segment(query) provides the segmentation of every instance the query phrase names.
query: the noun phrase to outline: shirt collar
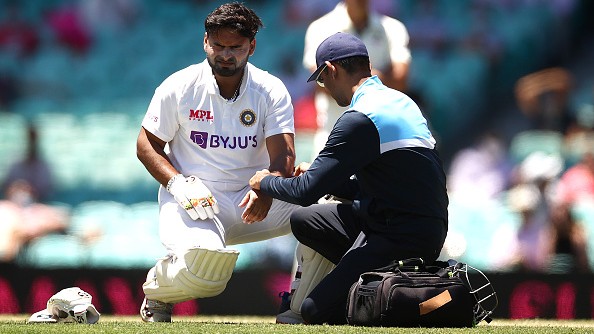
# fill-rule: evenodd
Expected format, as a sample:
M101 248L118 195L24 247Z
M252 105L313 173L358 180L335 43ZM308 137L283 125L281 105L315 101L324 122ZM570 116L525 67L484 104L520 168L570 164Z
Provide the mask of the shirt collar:
M373 75L362 83L356 90L353 95L351 103L349 107L350 108L351 108L355 105L357 101L365 92L368 88L375 86L379 86L379 85L383 86L383 84L377 75Z

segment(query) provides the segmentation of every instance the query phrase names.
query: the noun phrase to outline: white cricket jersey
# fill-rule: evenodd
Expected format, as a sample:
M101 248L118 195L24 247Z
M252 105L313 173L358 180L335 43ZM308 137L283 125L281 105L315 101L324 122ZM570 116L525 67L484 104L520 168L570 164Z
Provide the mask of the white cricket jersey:
M284 133L294 133L293 107L289 93L280 79L248 63L245 69L238 99L228 101L220 95L218 85L206 59L201 63L192 65L171 75L156 89L142 124L145 129L167 143L166 151L174 166L185 176L195 175L204 180L246 185L256 171L269 167L269 157L265 141L268 136Z
M354 25L347 12L346 6L343 2L339 2L333 10L311 23L306 31L303 64L309 70L317 67L315 54L318 46L326 38L337 32L344 32L352 34L359 37L365 44L369 54L370 61L373 67L384 71L391 66L392 62L409 63L411 59L411 54L408 46L409 40L409 35L407 30L403 23L394 18L371 11L369 14L369 22L367 27L363 31L359 32L355 29Z

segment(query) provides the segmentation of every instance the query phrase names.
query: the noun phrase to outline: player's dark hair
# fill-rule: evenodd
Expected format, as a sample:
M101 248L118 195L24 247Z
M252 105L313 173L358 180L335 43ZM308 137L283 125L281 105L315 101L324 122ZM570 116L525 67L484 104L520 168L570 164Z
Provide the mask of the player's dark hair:
M256 34L263 25L262 21L254 11L248 8L241 3L237 2L233 2L224 4L217 8L206 17L205 22L205 31L209 34L214 34L224 28L230 28L235 30L242 36L253 40Z
M334 62L344 68L347 73L352 74L361 71L370 71L370 62L369 57L363 56L356 56L340 59Z

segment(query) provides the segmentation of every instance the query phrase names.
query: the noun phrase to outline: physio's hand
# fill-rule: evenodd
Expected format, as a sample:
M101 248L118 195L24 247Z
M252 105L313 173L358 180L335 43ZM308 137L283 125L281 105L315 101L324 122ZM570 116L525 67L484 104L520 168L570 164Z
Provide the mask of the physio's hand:
M309 168L311 164L306 162L301 162L295 169L293 177L294 176L298 176L306 172Z
M260 189L260 183L263 178L271 174L269 170L268 169L264 169L262 170L257 172L253 175L249 181L249 184L251 188L258 190Z
M265 195L259 191L253 189L248 192L240 203L238 207L245 207L245 208L242 214L242 219L245 223L249 224L260 221L266 218L268 212L271 206L273 201L272 197Z
M209 189L205 186L199 178L195 176L190 176L186 178L179 174L170 179L166 189L171 193L182 208L184 208L193 220L201 219L202 220L214 218L214 215L219 213L219 209L216 200Z

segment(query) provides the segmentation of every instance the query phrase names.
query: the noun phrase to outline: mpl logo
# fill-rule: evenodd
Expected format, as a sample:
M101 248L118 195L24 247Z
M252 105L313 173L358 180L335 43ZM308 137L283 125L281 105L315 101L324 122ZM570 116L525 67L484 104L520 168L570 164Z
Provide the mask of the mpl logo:
M189 119L192 120L206 121L210 123L214 122L214 116L212 112L208 110L194 110L190 109L189 115Z

